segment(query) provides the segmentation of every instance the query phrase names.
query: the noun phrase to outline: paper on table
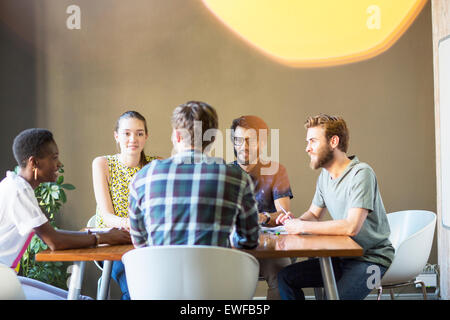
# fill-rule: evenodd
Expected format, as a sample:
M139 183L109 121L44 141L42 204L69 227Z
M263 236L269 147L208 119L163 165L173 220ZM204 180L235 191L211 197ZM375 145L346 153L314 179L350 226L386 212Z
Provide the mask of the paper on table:
M265 233L282 234L287 234L287 231L286 231L284 226L282 224L281 226L273 227L261 227L261 232Z
M105 233L111 230L113 228L86 228L84 229L88 230L93 233Z

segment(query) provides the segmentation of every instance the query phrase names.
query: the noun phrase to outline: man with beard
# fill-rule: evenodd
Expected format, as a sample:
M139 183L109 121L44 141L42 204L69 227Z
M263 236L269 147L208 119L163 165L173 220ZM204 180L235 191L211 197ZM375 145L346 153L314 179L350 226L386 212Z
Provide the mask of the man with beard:
M285 210L290 210L290 200L293 196L285 167L277 162L271 160L263 164L260 158L261 151L265 146L268 128L267 124L259 117L250 115L246 115L233 120L231 128L231 138L233 143L236 160L232 163L250 175L255 187L255 196L258 206L258 222L264 226L272 227L276 225L276 218ZM259 259L260 267L260 275L268 282L267 300L280 299L277 276L279 271L291 263L290 258L282 258L278 259Z
M312 169L322 168L316 187L316 191L310 208L297 219L293 219L292 213L280 215L277 219L277 223L283 223L289 234L308 234L346 235L352 237L363 249L363 256L355 258L338 258L332 259L338 292L340 299L364 299L373 288L368 278L374 274L374 270L379 270L379 280L390 265L394 256L394 249L389 240L390 231L384 206L380 194L376 177L372 168L367 164L359 161L356 156L347 156L349 133L345 122L342 118L321 114L314 117L309 117L304 125L307 130L307 144L306 151L311 159L310 165ZM278 275L280 295L284 299L296 299L301 300L305 298L302 288L309 287L322 287L323 283L318 259L311 259L285 267ZM324 221L319 221L326 207L334 220Z

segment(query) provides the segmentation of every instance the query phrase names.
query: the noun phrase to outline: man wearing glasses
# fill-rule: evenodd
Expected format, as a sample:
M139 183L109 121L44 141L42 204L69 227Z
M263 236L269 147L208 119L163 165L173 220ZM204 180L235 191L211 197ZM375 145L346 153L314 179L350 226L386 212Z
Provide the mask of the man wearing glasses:
M284 166L273 161L263 162L261 158L262 151L266 145L268 128L267 124L259 117L250 115L246 115L233 120L231 127L231 137L234 147L234 152L237 159L232 163L237 166L250 175L255 187L255 196L258 206L258 221L261 225L271 227L276 226L276 219L282 212L290 210L290 200L293 196L288 177L287 172ZM278 290L277 273L291 262L289 258L283 258L279 259L259 259L260 267L260 274L268 283L267 299L280 299L280 295Z

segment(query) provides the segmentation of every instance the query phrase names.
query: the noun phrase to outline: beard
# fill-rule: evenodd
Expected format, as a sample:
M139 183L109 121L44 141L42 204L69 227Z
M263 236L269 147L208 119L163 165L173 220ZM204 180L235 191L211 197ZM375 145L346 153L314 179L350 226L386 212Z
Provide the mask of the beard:
M240 164L245 165L256 164L258 161L258 151L248 151L250 152L246 155L244 150L234 153L236 154L237 162Z
M242 154L238 154L237 157L237 162L240 164L245 165L249 165L249 161L248 157L246 157L243 155Z
M334 158L334 154L333 150L330 146L326 145L325 144L324 148L320 149L317 154L317 158L315 161L311 160L310 165L311 168L315 170L321 168L322 168L332 161Z

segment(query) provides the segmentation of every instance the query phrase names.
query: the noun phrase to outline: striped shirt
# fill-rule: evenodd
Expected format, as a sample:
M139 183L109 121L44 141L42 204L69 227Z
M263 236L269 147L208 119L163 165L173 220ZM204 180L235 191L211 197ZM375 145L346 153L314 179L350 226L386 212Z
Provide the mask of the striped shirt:
M249 175L235 166L225 164L223 159L209 157L192 149L163 160L154 160L139 171L130 185L129 207L130 231L132 240L135 247L142 247L154 245L208 245L230 247L230 235L234 247L250 249L258 245L259 228L257 214L257 205L254 194L254 186Z

